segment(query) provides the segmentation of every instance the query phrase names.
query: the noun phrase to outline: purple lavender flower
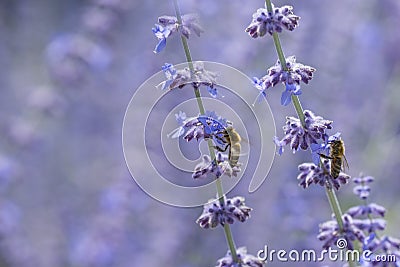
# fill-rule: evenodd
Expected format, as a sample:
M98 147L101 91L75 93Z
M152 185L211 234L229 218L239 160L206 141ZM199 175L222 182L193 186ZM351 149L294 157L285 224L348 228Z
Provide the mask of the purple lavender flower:
M232 167L229 162L227 155L221 153L217 153L215 160L212 160L210 156L204 155L201 163L196 166L192 175L194 179L204 178L209 175L213 175L216 179L220 177L224 174L230 177L235 176L236 178L237 173L241 171L239 164Z
M226 198L225 195L222 202L217 199L212 199L206 204L204 206L202 215L195 221L201 227L206 229L209 228L215 228L219 224L223 226L227 223L229 224L233 224L235 220L243 222L250 218L250 211L253 210L245 205L245 199L239 196L231 198Z
M299 148L300 148L306 151L311 144L318 144L318 140L321 140L326 143L329 138L325 131L332 128L331 125L333 122L325 119L320 116L317 116L312 112L308 110L304 110L305 122L305 128L301 123L301 121L297 118L288 116L286 119L286 124L283 128L285 136L280 140L276 137L274 139L275 144L279 147L279 154L283 154L283 147L289 144L294 154Z
M313 163L303 163L298 166L300 173L297 177L299 181L299 185L306 188L313 183L323 186L334 187L337 191L341 185L346 184L350 178L350 176L342 172L341 171L337 178L333 178L330 173L330 165L331 165L329 160L325 159L322 163L323 163L321 167Z
M174 130L168 135L172 138L177 138L181 136L188 142L193 140L208 139L212 139L216 146L224 146L228 145L228 141L225 136L225 129L232 123L219 116L214 112L207 111L206 114L195 117L187 118L184 112L180 111L179 114L175 114L176 119L181 126ZM197 165L192 176L194 179L203 178L212 175L216 178L218 178L224 174L230 177L237 176L237 173L241 171L240 164L231 165L228 155L218 152L215 159L213 161L210 156L206 155L203 156L202 162Z
M365 205L355 206L348 209L347 213L354 218L358 218L362 216L367 215L377 216L384 217L386 210L384 207L374 203L369 203L371 204Z
M169 135L172 138L177 138L183 135L183 138L188 142L194 139L198 140L203 138L204 139L212 138L218 143L222 142L223 139L222 132L228 125L228 121L225 119L219 116L214 112L207 111L204 115L199 115L196 117L186 118L186 114L180 110L179 114L175 114L176 118L178 122L181 126L171 132Z
M281 105L286 106L290 104L291 102L291 96L294 95L301 95L302 92L301 89L300 85L294 83L290 84L287 81L286 83L285 90L282 94L281 97Z
M357 195L360 198L364 200L368 198L371 190L369 184L373 182L374 180L374 178L370 176L367 176L365 177L361 175L358 177L353 178L353 182L357 185L353 188L353 193Z
M354 225L358 227L358 229L362 230L369 233L380 231L384 230L386 227L386 221L383 219L380 218L376 219L362 219L364 220L357 219L353 219L353 221Z
M217 74L213 72L206 70L202 62L193 62L194 72L192 73L189 68L185 68L180 70L176 70L174 66L170 63L166 63L162 68L166 78L166 80L156 86L162 90L171 90L175 88L181 89L187 84L191 83L194 88L198 88L202 85L206 86L209 94L214 98L218 96L216 85L216 80Z
M293 14L293 7L286 5L284 6L275 8L273 5L273 12L268 12L267 8L259 8L253 15L252 21L245 31L248 32L251 37L255 38L264 36L267 32L271 35L275 32L281 33L283 28L289 31L293 31L298 25L298 21L300 17Z
M253 104L254 107L255 103L256 102L260 103L263 98L266 98L266 93L265 89L266 89L264 86L263 81L262 81L256 77L253 77L253 81L252 82L255 88L257 88L260 92L257 98Z
M159 42L158 43L153 51L154 53L158 53L162 51L166 46L166 41L169 36L170 36L171 32L172 31L167 28L164 28L163 26L156 24L154 28L152 28L153 34L157 37Z
M319 233L317 237L319 240L324 241L323 248L326 249L331 248L335 245L339 238L344 238L347 242L347 249L353 249L353 245L352 242L356 240L363 242L365 238L365 236L362 230L358 228L358 226L354 221L350 215L344 214L342 217L343 224L343 228L341 231L335 218L319 225Z
M385 251L392 250L397 250L399 253L400 247L400 239L394 238L386 235L381 237L379 242L376 246L375 249L381 249Z
M260 260L256 257L254 255L248 254L247 255L247 251L246 247L241 247L236 250L236 252L238 257L240 261L240 264L235 263L232 258L230 251L227 252L225 256L217 261L217 263L216 267L260 267L264 266L264 262Z
M394 266L400 266L400 240L389 236L378 237L377 232L385 229L386 225L386 221L381 218L373 218L376 217L384 217L386 211L384 207L374 203L366 204L366 200L370 192L369 184L374 181L374 177L361 175L352 179L356 185L354 191L354 193L362 199L365 204L349 208L345 215L351 216L353 224L357 229L359 229L368 236L364 240L362 249L371 253L368 259L364 259L360 262L362 266L392 266L390 262L379 261L375 260L377 255L389 256L389 255L397 257L396 262L393 262Z
M165 47L167 38L172 34L176 32L180 32L184 37L189 38L193 31L198 37L204 31L199 24L198 20L198 16L194 14L187 14L182 16L182 24L180 25L177 18L174 16L162 16L157 19L159 24L155 24L155 26L152 30L154 34L158 39L159 41L154 50L154 53L158 53L162 51Z
M285 90L282 94L281 99L281 105L288 105L291 101L291 95L300 95L301 91L300 82L307 84L312 79L313 73L315 69L309 66L301 64L296 62L296 56L290 56L286 58L286 70L282 68L280 61L278 59L275 65L271 67L267 70L267 74L260 79L254 77L253 82L254 86L260 91L260 95L266 96L266 90L271 87L275 86L278 82L285 84Z
M363 260L363 266L400 266L400 240L386 235L380 238L377 237L375 233L371 233L369 237L364 240L363 247L363 251L367 250L373 253L367 261ZM387 256L395 257L395 261L376 261L376 255L384 256L388 259L390 258Z

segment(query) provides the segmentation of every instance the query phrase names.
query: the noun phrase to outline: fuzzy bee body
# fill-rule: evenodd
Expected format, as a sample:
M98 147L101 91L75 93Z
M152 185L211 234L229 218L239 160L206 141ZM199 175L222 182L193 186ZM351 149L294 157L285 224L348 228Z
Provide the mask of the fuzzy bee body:
M227 144L224 148L217 146L214 147L219 151L224 152L229 148L228 153L228 160L231 167L237 166L240 154L241 148L241 138L240 136L234 128L230 125L229 125L222 131L223 138L217 137L216 138Z
M339 139L338 140L334 140L330 142L330 155L328 156L321 154L319 155L325 158L327 158L331 160L331 175L333 178L337 178L342 170L348 169L349 167L347 160L345 156L345 148L343 140Z

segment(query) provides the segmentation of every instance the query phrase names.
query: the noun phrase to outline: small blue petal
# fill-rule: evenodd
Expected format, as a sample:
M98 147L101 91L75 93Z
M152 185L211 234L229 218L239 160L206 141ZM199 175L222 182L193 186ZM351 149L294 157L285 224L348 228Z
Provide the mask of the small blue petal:
M173 80L167 80L165 81L164 81L160 84L162 84L161 89L162 90L164 90L170 87L170 86L173 82Z
M364 239L363 244L363 250L367 250L368 249L368 245L373 241L376 235L374 234L376 233L371 233L368 237Z
M262 91L264 91L264 89L262 81L256 77L253 77L252 81L254 86L259 90Z
M153 28L152 29L153 34L156 35L160 30L161 25L155 24L155 27Z
M281 155L282 155L284 150L283 146L282 146L280 141L277 136L274 136L273 139L274 143L279 147L278 154Z
M164 39L160 39L159 42L156 46L153 52L156 53L158 53L162 51L166 46L166 38L162 38Z
M206 111L204 116L205 116L213 120L214 124L216 124L217 125L212 127L216 127L220 130L223 129L229 125L227 125L227 121L226 119L222 117L217 115L214 111Z
M281 98L281 105L286 106L291 103L291 98L292 92L287 90L286 90L282 93Z
M253 86L259 90L260 92L253 104L254 107L255 103L255 102L259 103L264 99L266 98L266 90L265 85L262 80L258 79L257 77L253 77L252 80Z
M217 96L217 88L209 86L207 86L207 89L210 95L214 98L218 97Z
M177 121L179 125L183 125L185 120L186 120L187 117L185 112L181 111L180 110L178 114L175 114L176 121Z
M198 121L202 123L204 127L204 131L206 134L210 134L212 133L212 129L209 125L208 120L208 118L204 116L199 116L198 119Z
M317 153L312 153L312 159L314 164L317 165L320 163L320 155Z
M311 145L310 143L311 152L312 150L312 155L313 163L317 165L320 163L320 155L318 154L329 154L327 150L328 147L327 144L324 143L320 144L316 144L312 143Z
M296 88L296 84L292 83L288 84L290 83L286 83L286 90L289 91L294 91L292 92L296 91L297 87Z
M300 90L300 85L299 88L294 91L293 92L294 95L301 95L302 93L301 88Z
M338 132L328 138L328 142L335 141L340 139L341 134L342 133Z
M169 63L165 63L162 67L162 71L167 72L167 71L171 72L171 70L174 70L173 64Z

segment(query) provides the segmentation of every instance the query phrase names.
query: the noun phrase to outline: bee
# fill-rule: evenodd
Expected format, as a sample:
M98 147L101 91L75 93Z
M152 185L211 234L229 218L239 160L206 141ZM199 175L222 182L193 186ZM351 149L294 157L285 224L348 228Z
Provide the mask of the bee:
M224 148L222 148L219 146L214 146L218 151L223 152L225 152L229 147L228 154L228 160L231 167L233 167L237 166L241 150L241 137L238 132L234 129L232 125L227 125L222 132L221 131L222 137L218 135L215 135L215 138L221 141L225 144L226 144Z
M333 178L337 178L342 170L348 169L349 167L347 160L345 156L345 148L343 140L339 139L335 140L333 140L329 142L330 146L330 152L329 156L321 154L319 154L321 157L326 158L331 160L331 175Z

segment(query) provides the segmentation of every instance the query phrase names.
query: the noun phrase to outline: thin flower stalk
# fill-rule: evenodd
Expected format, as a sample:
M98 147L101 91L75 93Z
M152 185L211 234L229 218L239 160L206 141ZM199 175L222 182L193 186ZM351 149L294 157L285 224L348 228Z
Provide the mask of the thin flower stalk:
M240 262L237 252L236 247L231 230L229 224L224 224L223 227L226 238L229 248L232 259L236 263ZM187 40L184 36L181 36L181 41L184 49L187 62L192 73L194 72L193 60L192 59L189 47ZM205 115L205 111L200 92L198 88L194 87L194 91L199 109L201 115ZM221 181L218 179L216 179L217 195L221 205L224 204L224 195ZM178 23L182 24L182 18L180 10L178 3L178 0L174 0L174 6L177 19ZM207 142L209 152L212 160L214 160L216 157L212 141L210 138Z
M327 196L333 212L335 213L337 222L339 226L339 229L343 230L343 225L341 208L335 193L332 189L327 186L326 189ZM282 68L282 69L287 70L286 64L286 60L283 52L278 33L274 32L273 34L273 38L275 46ZM304 111L298 96L296 95L291 95L292 102L298 116L303 126L305 126L305 120ZM265 0L266 5L269 12L272 12L272 5L271 0Z

